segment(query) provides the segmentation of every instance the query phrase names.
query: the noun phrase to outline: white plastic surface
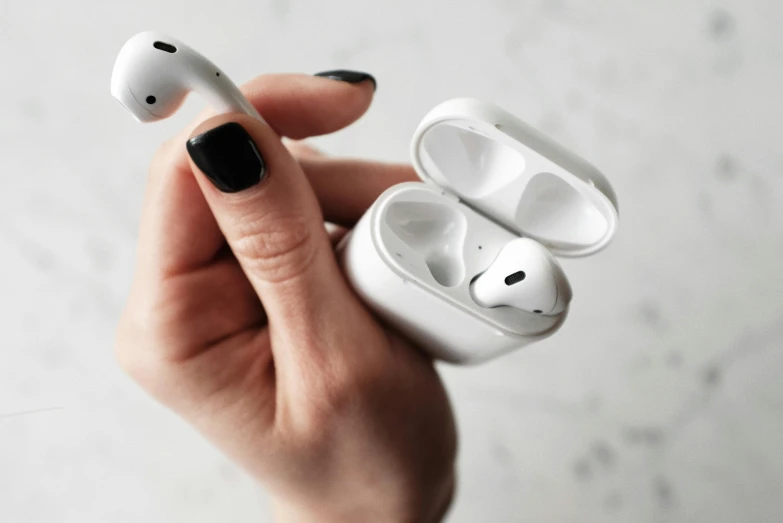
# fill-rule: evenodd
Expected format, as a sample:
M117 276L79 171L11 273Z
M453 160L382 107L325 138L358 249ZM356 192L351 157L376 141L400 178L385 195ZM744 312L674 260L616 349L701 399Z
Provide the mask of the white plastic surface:
M560 264L544 246L534 240L527 238L518 238L506 244L487 270L472 281L470 289L473 299L480 305L487 308L502 306L509 306L529 312L547 315L559 314L567 308L572 298L572 290Z
M179 40L160 33L148 31L132 36L121 49L115 62L111 80L111 93L139 122L151 122L166 118L176 112L190 91L198 92L217 113L240 112L261 119L260 115L226 74L208 59ZM176 51L172 53L154 47L157 41L173 46ZM154 97L154 102L148 102L148 97Z
M589 255L602 249L611 241L616 229L618 217L616 197L606 178L588 163L499 107L475 99L465 98L442 103L425 117L415 134L411 150L414 166L422 179L455 194L462 201L520 234L534 239L545 245L556 255L573 257Z
M411 148L414 166L425 183L411 182L394 186L383 193L344 240L339 250L346 277L363 300L388 323L430 352L434 357L456 363L478 363L547 337L557 331L566 319L572 291L563 271L549 252L564 256L583 256L599 251L611 240L617 225L617 200L607 180L593 167L496 106L472 99L457 99L440 105L426 116L414 136ZM529 248L519 237L527 237L530 244L539 246L537 262L529 265L530 277L542 280L528 282L532 295L515 296L516 289L498 289L489 284L476 300L470 285L493 265L503 249L511 244ZM501 272L526 260L518 257L508 261L499 260Z
M406 201L400 201L390 204L386 211L385 221L390 230L417 254L421 255L436 282L447 287L458 285L465 277L465 266L462 255L467 231L467 220L461 210L452 205L445 203Z
M566 318L566 314L554 317L545 317L528 314L530 321L522 321L517 312L510 308L484 309L472 303L469 294L469 282L455 289L444 288L445 294L432 292L433 285L439 286L434 277L414 278L391 267L385 256L377 247L372 229L378 225L377 215L370 211L364 215L350 234L343 241L338 250L345 276L365 303L388 324L425 349L435 358L457 364L477 364L544 338L555 332ZM434 200L441 196L431 188L421 183L409 183L389 189L381 198L390 207L397 201L412 200L422 202L431 196ZM412 255L407 260L414 271L428 270L422 260ZM492 261L493 256L473 256L475 263ZM493 311L496 315L493 322L482 316L482 311ZM501 232L495 239L501 243L504 236ZM407 255L412 249L401 251Z

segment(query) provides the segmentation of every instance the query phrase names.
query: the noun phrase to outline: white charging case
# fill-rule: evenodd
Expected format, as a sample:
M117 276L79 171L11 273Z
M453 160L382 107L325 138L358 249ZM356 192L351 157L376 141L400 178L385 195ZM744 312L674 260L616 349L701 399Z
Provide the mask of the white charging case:
M423 182L400 183L384 192L337 248L346 277L360 297L381 319L429 352L435 358L454 363L479 363L552 335L564 323L568 310L556 316L544 316L509 307L483 308L474 302L469 289L471 281L487 269L505 244L516 237L534 238L558 257L582 257L598 252L612 240L618 223L617 197L607 179L593 166L497 106L474 99L454 99L437 106L423 119L413 138L411 151L414 168Z

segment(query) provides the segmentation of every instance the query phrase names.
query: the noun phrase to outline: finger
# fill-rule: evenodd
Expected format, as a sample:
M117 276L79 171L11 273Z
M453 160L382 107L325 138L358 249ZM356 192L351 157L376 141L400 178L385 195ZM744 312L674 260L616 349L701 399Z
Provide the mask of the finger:
M297 159L306 158L310 158L325 157L326 155L323 151L304 141L285 139L282 141L290 153Z
M262 122L244 115L230 114L211 118L197 128L188 142L189 160L200 187L229 245L264 305L268 318L275 360L282 366L304 354L319 350L325 340L333 340L336 326L344 325L344 314L359 318L364 312L348 288L338 269L315 195L297 161L290 155L273 129Z
M388 188L399 183L419 180L411 166L406 164L392 164L346 159L334 159L322 156L299 156L299 162L307 177L319 202L325 220L347 227L352 227L380 195Z
M352 227L375 200L388 188L399 183L419 180L412 166L405 164L398 164L329 158L321 151L302 141L285 141L286 147L299 162L313 187L322 209L325 219L347 227Z
M375 91L375 80L369 75L364 74L363 80L356 83L300 74L272 74L260 76L244 85L242 90L248 98L259 110L269 125L281 136L298 139L331 133L348 126L362 116L368 109Z
M181 161L183 145L171 139L163 145L156 154L151 165L140 224L138 255L138 276L155 286L162 279L199 269L212 261L226 242L187 163Z
M299 139L331 133L348 126L362 116L368 109L375 91L375 80L369 75L363 73L366 79L357 83L301 74L271 74L261 75L243 85L241 89L250 102L256 107L270 126L281 136L293 139ZM184 130L179 140L186 139L199 123L217 114L208 107Z
M349 229L329 222L325 222L325 228L326 230L333 248L337 246L342 239L347 233Z
M185 143L194 126L164 144L156 155L151 166L140 231L139 250L139 266L153 284L161 278L192 270L211 262L222 247L225 241L205 200L193 177L185 149ZM366 110L372 100L373 82L354 84L330 79L303 75L263 75L248 83L243 90L272 128L283 134L300 137L332 132L358 119Z

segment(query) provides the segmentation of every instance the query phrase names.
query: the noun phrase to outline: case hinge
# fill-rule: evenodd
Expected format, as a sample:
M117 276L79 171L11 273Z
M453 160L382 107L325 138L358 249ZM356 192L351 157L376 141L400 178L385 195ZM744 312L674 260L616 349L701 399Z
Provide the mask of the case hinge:
M457 203L461 202L458 196L444 189L440 189L441 194L456 203Z

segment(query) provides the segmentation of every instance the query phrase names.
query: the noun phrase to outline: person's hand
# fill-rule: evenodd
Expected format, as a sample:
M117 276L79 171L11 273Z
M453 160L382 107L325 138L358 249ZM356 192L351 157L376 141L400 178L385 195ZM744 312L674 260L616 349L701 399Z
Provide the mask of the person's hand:
M280 522L438 522L448 508L454 488L455 426L447 395L430 359L415 347L380 324L361 304L340 273L324 220L350 228L381 192L393 184L416 179L410 166L329 159L295 143L288 151L279 136L299 139L340 130L360 117L370 104L375 86L370 80L353 83L300 75L261 76L243 89L269 125L243 115L227 114L210 118L166 143L152 161L140 233L136 278L117 335L117 356L124 369L156 398L181 415L269 490Z

